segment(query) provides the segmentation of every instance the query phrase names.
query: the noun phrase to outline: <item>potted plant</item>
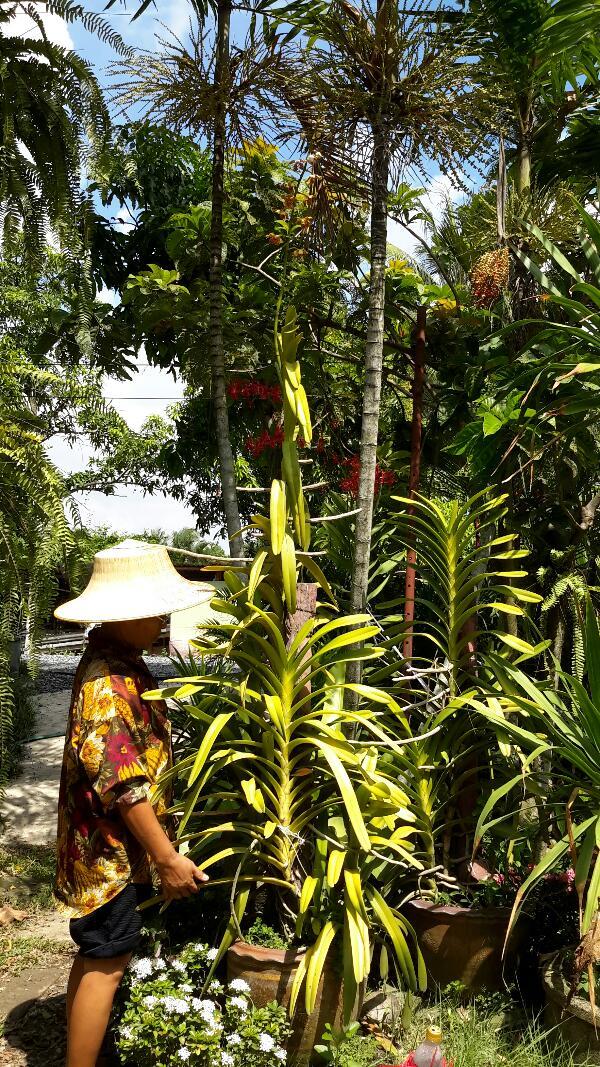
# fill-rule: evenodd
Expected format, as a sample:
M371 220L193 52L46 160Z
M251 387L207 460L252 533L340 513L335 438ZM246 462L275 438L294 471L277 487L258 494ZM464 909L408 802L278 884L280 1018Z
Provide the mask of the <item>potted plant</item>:
M425 969L409 923L380 891L388 869L420 868L409 839L415 821L407 791L379 755L401 747L379 724L384 708L390 721L403 722L403 712L392 696L373 686L345 684L345 663L379 658L383 650L369 643L380 631L366 615L340 616L325 577L310 552L310 521L303 491L296 441L299 431L310 442L311 424L297 356L299 339L294 310L289 310L281 333L276 331L276 353L285 405L281 476L272 482L269 516L257 515L251 527L261 538L252 563L225 573L228 595L213 600L214 609L233 618L196 643L211 671L176 681L161 691L161 696L195 701L187 709L197 725L198 744L173 770L173 776L184 783L179 831L181 844L210 875L213 886L227 886L232 912L212 970L227 951L229 974L248 980L256 1005L275 998L295 1015L290 1051L297 1062L305 1062L325 1024L350 1020L357 1010L377 942L386 966L388 947L408 988L425 987ZM287 939L289 949L250 945L243 937L244 918L259 898L264 916ZM298 570L303 567L328 599L297 626ZM346 710L343 696L351 687L359 698L358 711ZM295 1013L302 993L303 1013Z
M479 494L468 501L440 504L432 500L395 498L403 509L392 517L399 554L415 548L418 580L414 623L409 627L415 655L396 676L395 697L406 706L413 742L389 756L410 797L410 809L417 814L418 855L424 866L411 899L401 909L416 930L430 977L441 986L457 980L469 989L501 987L517 958L519 936L515 936L503 962L502 953L516 887L492 861L470 864L477 811L491 788L493 735L475 727L469 703L480 690L481 646L498 645L510 654L540 651L498 622L503 615L515 620L524 614L524 605L541 599L522 587L523 570L516 568L527 553L514 547L514 535L501 532L507 499ZM389 609L404 605L404 599L386 606L391 615L387 628L388 644L394 648L406 643L407 629L403 614L395 618ZM502 760L495 759L494 776L503 771Z
M596 969L600 956L600 745L600 636L595 612L588 597L585 624L586 672L582 681L564 671L555 662L555 680L534 681L518 667L492 656L490 663L496 681L485 700L474 700L475 707L497 730L505 745L508 737L520 756L520 773L491 795L479 819L478 834L484 833L498 804L511 789L522 788L524 779L535 783L537 796L544 802L553 826L553 840L517 892L509 926L510 932L527 897L549 873L558 871L570 862L579 906L580 942L575 948L557 953L543 963L543 977L549 1022L562 1028L581 1050L599 1051L596 1009ZM540 773L538 760L543 756L552 766L550 790L547 773Z

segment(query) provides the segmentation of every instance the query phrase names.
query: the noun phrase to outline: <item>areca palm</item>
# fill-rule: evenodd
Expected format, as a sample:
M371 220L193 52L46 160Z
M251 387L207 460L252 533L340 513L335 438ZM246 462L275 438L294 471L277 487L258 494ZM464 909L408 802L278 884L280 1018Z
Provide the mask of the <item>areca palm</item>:
M211 388L224 510L231 555L244 555L233 452L230 439L226 387L226 359L223 316L224 312L223 287L225 178L228 145L240 145L245 138L256 136L263 132L271 100L272 77L279 64L279 50L266 48L252 30L244 47L232 47L230 39L232 0L193 0L194 20L188 44L175 39L162 42L159 54L137 56L118 68L124 76L117 89L123 102L144 102L154 117L158 114L166 124L178 130L206 136L212 143L212 194L211 199L208 345L211 368ZM214 43L209 37L208 16L213 18Z
M49 40L40 14L30 5L9 0L0 0L0 106L2 117L0 151L0 205L2 209L4 240L9 242L22 227L29 253L34 257L45 245L49 225L74 254L84 246L87 203L81 191L81 168L86 151L103 143L109 131L109 118L100 88L90 66L73 52ZM58 1L51 9L68 19L82 18L87 28L97 32L112 45L124 50L119 37L97 16L85 14L79 5ZM21 13L33 22L33 31L10 37L10 20Z
M593 105L597 107L600 88L600 49L598 45L600 14L594 0L514 0L500 5L493 0L471 0L470 13L473 20L474 46L484 66L483 76L498 97L504 111L502 123L506 136L513 146L516 191L522 195L531 185L534 172L544 163L546 178L552 173L552 161L558 144L574 122L594 121ZM569 177L573 176L574 169L585 172L585 167L577 168L571 147ZM593 184L593 169L588 172L587 180ZM581 144L585 159L586 146Z
M448 33L447 14L442 7L432 13L427 3L398 4L396 0L363 0L358 8L342 0L333 0L331 4L310 6L308 13L289 5L284 16L304 32L309 42L285 86L286 97L301 126L302 136L333 184L359 190L370 198L371 211L370 272L360 456L361 461L351 600L353 610L362 610L366 602L369 568L383 360L388 185L409 167L417 167L429 156L444 170L456 171L459 161L484 139L481 107L486 108L486 100L480 97L474 69L462 44L459 32Z

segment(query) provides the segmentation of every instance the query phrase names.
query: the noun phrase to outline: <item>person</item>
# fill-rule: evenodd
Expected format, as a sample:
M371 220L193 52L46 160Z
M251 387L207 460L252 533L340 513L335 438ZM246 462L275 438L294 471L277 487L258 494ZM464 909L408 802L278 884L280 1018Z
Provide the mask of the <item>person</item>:
M139 906L153 894L152 867L159 881L162 897L168 901L197 893L207 876L172 844L172 827L168 826L169 790L162 778L171 766L171 738L166 704L142 695L157 685L140 655L158 639L165 614L200 603L204 596L197 586L177 575L165 547L129 540L96 554L89 584L81 595L56 609L57 619L95 623L75 676L67 728L59 796L55 896L59 906L71 915L70 933L79 950L72 967L67 987L67 1067L94 1067L101 1052L116 991L139 940L143 920Z

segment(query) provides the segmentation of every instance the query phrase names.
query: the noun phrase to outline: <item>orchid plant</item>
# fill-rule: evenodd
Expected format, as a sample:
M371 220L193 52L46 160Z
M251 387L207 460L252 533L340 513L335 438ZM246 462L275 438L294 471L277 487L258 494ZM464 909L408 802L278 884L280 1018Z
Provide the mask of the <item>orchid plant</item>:
M310 520L303 489L296 442L299 432L309 441L312 430L297 355L299 340L295 312L289 309L282 330L276 333L276 354L284 404L281 478L272 483L269 514L256 516L252 527L262 537L251 565L224 574L229 596L217 596L212 607L233 619L213 627L193 645L211 665L209 672L173 681L160 694L183 702L197 729L198 744L175 767L172 776L182 784L179 842L210 876L212 885L228 885L232 906L230 922L220 944L216 963L241 931L241 923L254 890L270 887L280 927L307 948L294 980L291 1002L292 1013L303 988L306 1011L312 1013L323 969L340 953L343 968L345 1017L351 1018L359 988L369 973L375 943L380 942L386 968L389 948L399 974L411 990L426 985L424 965L409 924L379 890L387 870L419 869L410 835L416 831L409 795L386 758L390 751L400 751L410 732L401 705L381 688L344 682L346 663L376 659L383 653L374 641L380 630L367 615L341 615L315 558L310 555ZM294 633L300 566L318 583L324 600ZM350 688L359 697L356 711L345 708L344 693ZM383 711L394 720L394 734L381 728Z

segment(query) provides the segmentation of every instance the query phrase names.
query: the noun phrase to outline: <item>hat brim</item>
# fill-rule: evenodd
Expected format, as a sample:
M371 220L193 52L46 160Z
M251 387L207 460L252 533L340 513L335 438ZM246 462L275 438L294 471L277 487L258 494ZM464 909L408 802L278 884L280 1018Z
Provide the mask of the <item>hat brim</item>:
M78 597L66 602L55 609L54 615L58 620L89 624L94 623L127 621L164 615L200 605L208 599L206 584L196 584L178 576L176 580L169 577L168 582L146 583L138 590L132 589L131 584L124 586L120 598L118 585L113 586L106 595L98 589L91 591L86 590Z

